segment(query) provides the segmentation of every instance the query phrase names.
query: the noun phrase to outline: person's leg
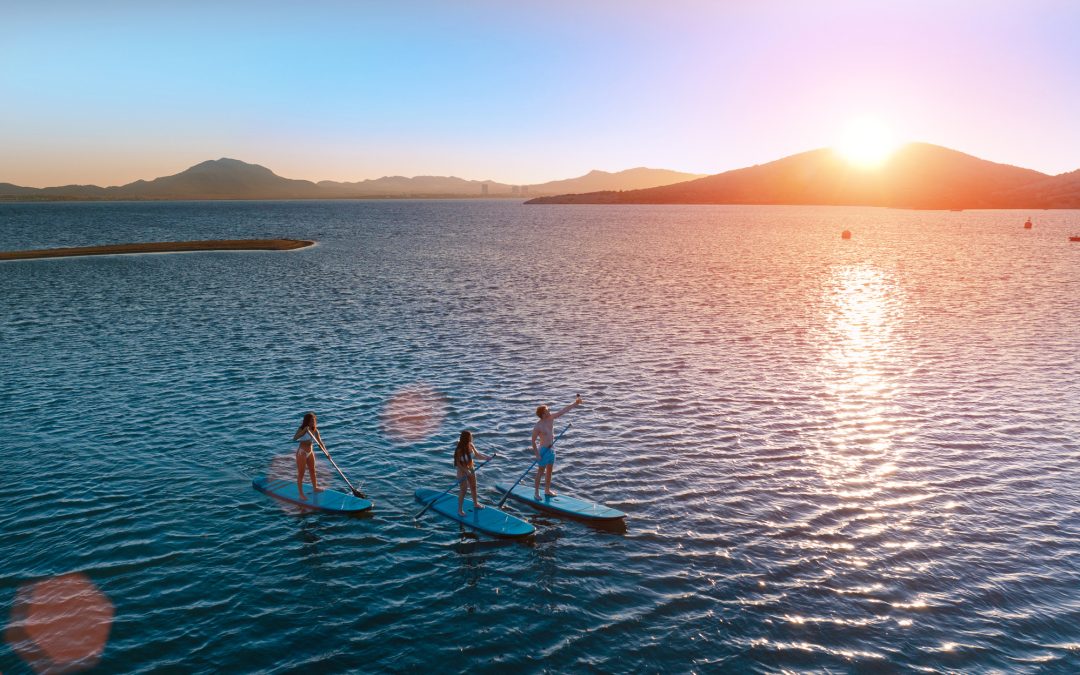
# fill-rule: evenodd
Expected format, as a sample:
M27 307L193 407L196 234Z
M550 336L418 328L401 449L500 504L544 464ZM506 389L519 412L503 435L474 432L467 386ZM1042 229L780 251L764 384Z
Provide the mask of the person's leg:
M556 496L556 493L551 490L551 484L554 461L546 467L545 494L547 496Z
M307 454L307 458L308 468L314 493L321 491L318 485L315 462L315 456L313 451L309 451Z
M303 480L306 468L307 468L306 453L302 450L298 449L296 454L297 474L297 483L299 498L303 500L307 498L303 490Z
M544 466L541 465L537 467L535 479L534 495L534 499L539 500L539 493L541 481L542 477L544 473Z
M463 503L467 488L463 479L464 475L460 467L457 469L457 476L459 480L458 516L464 516Z
M479 503L478 499L477 490L477 485L476 481L475 474L470 474L468 481L470 483L473 502L474 504L474 509L477 510L483 508Z

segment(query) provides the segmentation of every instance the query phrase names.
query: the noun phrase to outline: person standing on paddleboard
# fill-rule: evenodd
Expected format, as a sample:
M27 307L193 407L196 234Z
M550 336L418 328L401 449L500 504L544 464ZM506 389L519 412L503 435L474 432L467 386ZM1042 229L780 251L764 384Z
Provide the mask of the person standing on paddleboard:
M537 459L538 468L535 480L534 499L539 500L539 493L541 480L546 474L545 489L545 496L557 496L551 489L551 479L555 459L553 422L583 402L579 395L574 402L555 413L551 413L547 405L540 405L535 412L540 419L534 426L531 437L531 448Z
M487 461L490 457L477 451L473 443L473 439L471 431L463 430L460 435L454 454L454 463L459 481L458 516L464 516L463 503L467 488L471 490L475 510L484 508L478 501L474 462L474 458L479 458Z
M320 492L317 482L313 444L318 443L325 451L317 426L316 414L309 412L304 415L301 425L292 439L300 443L296 451L297 475L297 486L300 499L307 499L302 488L305 471L309 471L313 492Z

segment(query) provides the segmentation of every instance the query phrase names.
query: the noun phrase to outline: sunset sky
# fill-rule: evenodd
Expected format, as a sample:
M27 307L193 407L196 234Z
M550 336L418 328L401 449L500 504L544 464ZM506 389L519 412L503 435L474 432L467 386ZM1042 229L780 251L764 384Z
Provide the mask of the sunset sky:
M981 2L690 1L396 2L18 2L5 8L0 31L0 181L35 187L73 183L116 184L178 172L199 161L226 156L265 165L285 177L344 180L427 173L526 184L642 165L711 174L837 143L855 119L873 119L901 139L933 142L989 159L1058 174L1080 168L1080 5L1069 1Z

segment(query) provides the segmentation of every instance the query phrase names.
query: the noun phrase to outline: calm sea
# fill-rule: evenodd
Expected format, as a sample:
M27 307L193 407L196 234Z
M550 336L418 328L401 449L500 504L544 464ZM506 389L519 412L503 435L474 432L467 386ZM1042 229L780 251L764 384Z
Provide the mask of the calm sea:
M503 201L0 204L0 250L142 241L283 236L318 240L318 246L294 252L145 255L0 263L0 413L5 447L0 494L0 621L24 616L40 584L77 577L108 628L100 672L833 672L1080 672L1080 270L1080 212L921 212L862 208L529 206ZM524 470L535 405L569 403L577 392L587 399L561 443L555 488L627 511L625 533L509 508L538 527L534 540L522 543L478 537L433 512L414 522L414 489L452 484L452 445L462 428L476 432L478 447L505 455L479 472L482 497ZM368 519L297 513L250 488L253 476L290 471L292 433L306 410L318 412L323 437L338 463L377 503ZM10 632L0 654L4 674L29 673Z

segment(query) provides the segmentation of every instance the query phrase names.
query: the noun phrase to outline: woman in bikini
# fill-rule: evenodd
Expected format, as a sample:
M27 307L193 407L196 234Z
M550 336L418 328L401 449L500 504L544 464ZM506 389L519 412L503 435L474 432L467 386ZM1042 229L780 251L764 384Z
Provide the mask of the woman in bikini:
M460 484L458 504L458 516L464 516L463 503L467 488L471 488L473 503L476 510L483 508L478 502L474 462L474 458L479 458L487 461L490 457L477 451L473 443L472 433L466 430L461 432L454 454L454 463Z
M319 492L321 488L318 487L313 446L316 443L325 450L317 426L316 414L309 412L304 415L301 425L294 435L293 440L300 442L296 452L297 474L297 485L300 499L307 499L302 488L305 471L309 471L313 492Z

